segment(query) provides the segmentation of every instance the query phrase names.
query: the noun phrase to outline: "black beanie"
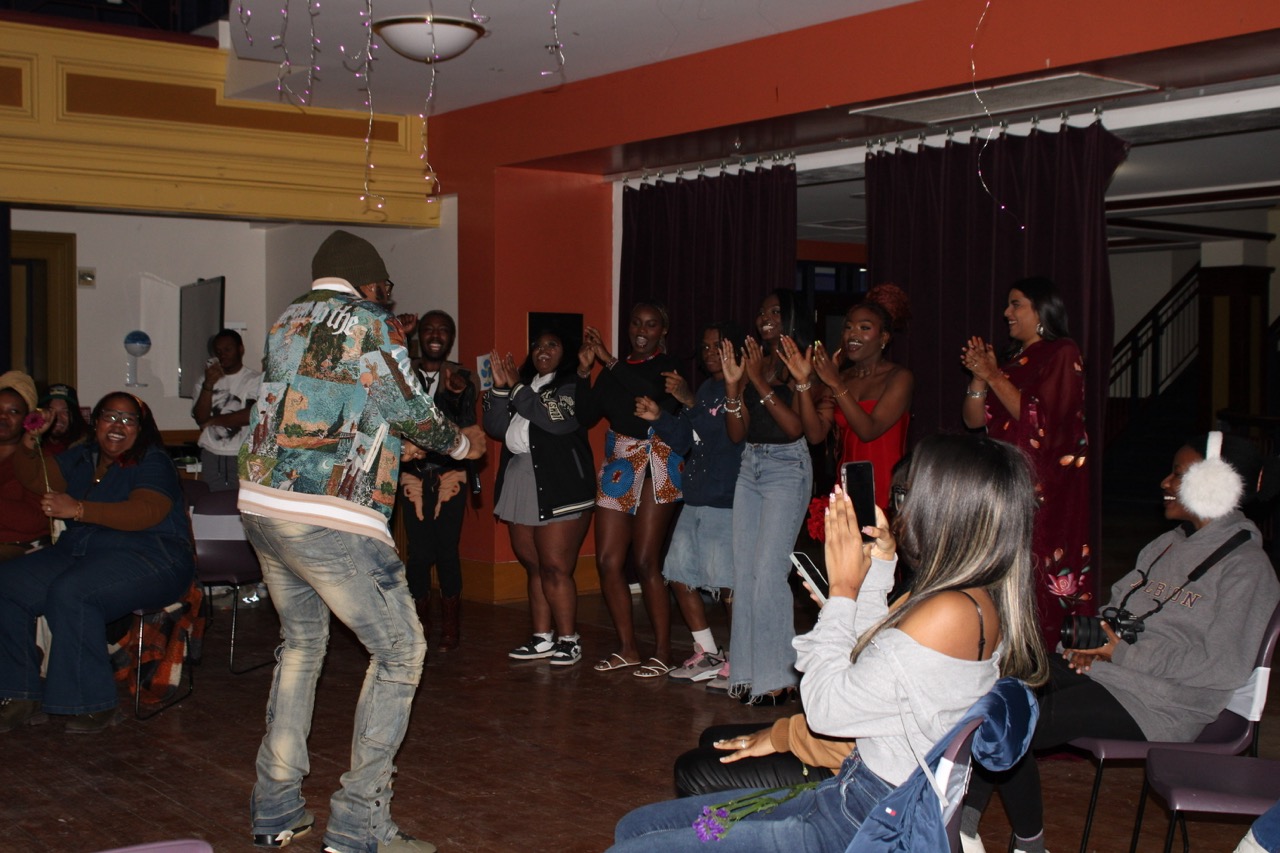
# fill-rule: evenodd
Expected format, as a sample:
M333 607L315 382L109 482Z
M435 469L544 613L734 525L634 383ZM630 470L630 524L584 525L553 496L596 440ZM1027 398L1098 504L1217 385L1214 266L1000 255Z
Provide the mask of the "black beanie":
M331 277L341 278L356 288L373 283L386 281L390 278L382 258L372 244L362 238L343 230L335 230L320 246L312 260L312 280Z

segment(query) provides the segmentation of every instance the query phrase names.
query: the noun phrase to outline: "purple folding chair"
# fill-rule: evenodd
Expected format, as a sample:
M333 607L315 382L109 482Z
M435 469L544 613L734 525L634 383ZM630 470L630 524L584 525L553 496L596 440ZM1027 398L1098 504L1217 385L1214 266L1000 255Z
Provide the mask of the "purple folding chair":
M1166 801L1171 813L1164 849L1165 853L1171 851L1176 825L1182 825L1184 851L1190 850L1184 812L1259 816L1280 801L1280 761L1241 756L1209 755L1177 749L1160 748L1149 751L1146 763L1146 778L1150 788Z
M1193 743L1135 741L1105 738L1085 737L1070 741L1071 746L1090 752L1098 762L1079 852L1086 853L1105 763L1109 761L1144 761L1151 750L1161 748L1176 749L1201 755L1208 754L1234 756L1248 750L1255 756L1257 751L1257 728L1267 696L1270 669L1280 632L1280 606L1276 607L1264 636L1249 681L1237 690L1218 718L1204 729ZM1139 833L1149 781L1144 779L1129 853L1136 853Z
M197 497L192 508L192 524L196 549L196 579L204 588L208 600L212 586L230 586L232 590L229 665L231 673L242 674L273 663L275 657L237 670L235 662L235 647L241 587L254 585L262 580L261 568L255 552L246 539L237 504L238 492L234 490L207 492Z

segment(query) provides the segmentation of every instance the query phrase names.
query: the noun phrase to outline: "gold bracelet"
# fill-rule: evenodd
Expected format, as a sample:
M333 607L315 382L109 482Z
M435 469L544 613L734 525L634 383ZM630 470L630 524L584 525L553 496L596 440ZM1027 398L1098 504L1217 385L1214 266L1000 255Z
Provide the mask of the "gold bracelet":
M850 389L846 386L838 393L833 395L833 399L838 399L848 394Z

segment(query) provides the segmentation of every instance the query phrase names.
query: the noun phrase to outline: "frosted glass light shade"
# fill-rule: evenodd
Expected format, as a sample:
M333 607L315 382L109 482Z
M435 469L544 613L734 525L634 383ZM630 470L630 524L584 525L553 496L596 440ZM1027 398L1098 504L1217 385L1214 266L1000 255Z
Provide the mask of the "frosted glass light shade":
M373 30L389 47L407 58L427 63L446 61L460 55L485 33L485 28L472 20L422 14L384 18L373 23Z

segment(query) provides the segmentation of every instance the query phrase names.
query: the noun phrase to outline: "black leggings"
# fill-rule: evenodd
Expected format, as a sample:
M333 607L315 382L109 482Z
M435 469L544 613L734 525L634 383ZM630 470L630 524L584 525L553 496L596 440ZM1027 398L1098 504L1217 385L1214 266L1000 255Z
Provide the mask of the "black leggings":
M1147 740L1142 730L1120 703L1103 687L1087 676L1073 672L1062 658L1054 655L1050 659L1050 681L1039 695L1040 718L1028 753L1010 770L1000 773L987 771L976 763L965 803L981 812L985 810L994 788L1000 786L1002 799L1015 835L1022 838L1033 838L1043 830L1043 802L1037 762L1032 752L1060 747L1077 738L1087 736L1131 740Z
M766 727L756 723L715 725L704 730L699 740L699 747L682 754L676 761L674 769L675 788L678 797L696 796L743 788L766 789L791 786L826 779L834 775L832 770L807 766L792 753L777 753L766 756L750 758L727 764L722 763L718 760L731 752L713 747L715 741L738 738L755 733Z

